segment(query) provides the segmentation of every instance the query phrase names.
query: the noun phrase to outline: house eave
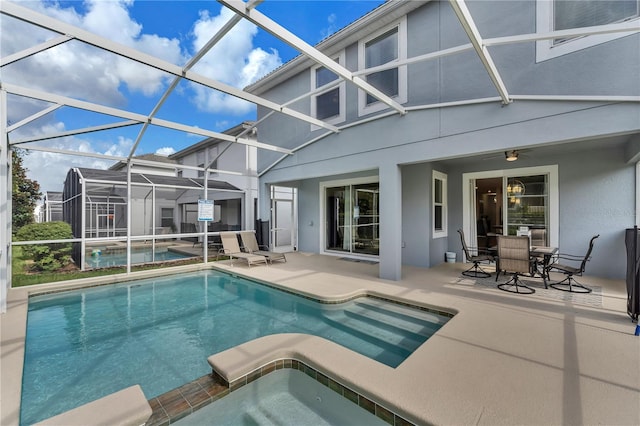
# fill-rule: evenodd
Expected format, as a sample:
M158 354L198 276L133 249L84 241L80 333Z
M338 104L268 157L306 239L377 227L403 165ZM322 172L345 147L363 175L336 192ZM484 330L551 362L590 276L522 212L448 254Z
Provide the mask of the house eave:
M317 44L315 48L326 55L331 56L344 49L375 31L395 21L432 0L390 0ZM256 82L248 86L243 90L256 95L261 95L276 86L283 83L290 78L309 68L314 64L313 60L301 54L291 60Z

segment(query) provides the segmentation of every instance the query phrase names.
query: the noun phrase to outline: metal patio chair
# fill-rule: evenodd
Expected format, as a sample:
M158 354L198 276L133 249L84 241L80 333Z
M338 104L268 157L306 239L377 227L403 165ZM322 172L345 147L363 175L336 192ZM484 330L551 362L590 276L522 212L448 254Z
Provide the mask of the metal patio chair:
M530 251L530 241L528 236L508 236L498 235L498 258L496 270L496 282L501 270L512 275L508 281L497 286L500 290L522 294L530 294L535 293L535 289L528 286L521 281L519 277L523 275L531 276L532 270L532 259Z
M466 243L464 233L462 229L457 229L460 235L463 251L467 262L471 262L474 264L470 268L463 272L462 275L478 278L485 278L492 275L488 272L484 271L480 266L480 262L490 262L494 261L494 256L487 253L481 253L476 249L468 247ZM474 251L477 254L473 254Z
M591 293L591 289L577 282L574 278L576 276L582 276L585 270L586 264L590 259L594 244L594 242L599 236L599 234L592 237L589 243L588 250L584 256L565 254L558 254L556 258L556 263L552 263L547 266L544 274L546 286L546 280L551 270L561 272L567 276L561 281L549 284L550 287L558 290L576 293ZM566 262L573 262L573 265L567 265ZM565 261L565 263L559 263Z

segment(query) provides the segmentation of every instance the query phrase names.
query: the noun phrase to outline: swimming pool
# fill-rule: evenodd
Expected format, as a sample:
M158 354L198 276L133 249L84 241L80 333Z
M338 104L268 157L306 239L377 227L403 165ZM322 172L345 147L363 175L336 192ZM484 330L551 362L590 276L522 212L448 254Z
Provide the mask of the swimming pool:
M149 399L211 372L206 357L261 336L279 333L305 333L323 337L393 367L398 365L429 337L449 320L450 316L365 297L338 304L323 304L218 271L199 272L33 297L29 301L21 409L21 424L30 424L135 384L139 384Z
M104 249L94 250L86 257L86 262L89 267L94 268L104 268L118 266L122 266L127 264L127 254L125 249L112 250ZM184 259L192 256L173 251L165 248L161 249L156 249L155 256L151 247L141 249L132 249L131 254L131 263L134 264Z

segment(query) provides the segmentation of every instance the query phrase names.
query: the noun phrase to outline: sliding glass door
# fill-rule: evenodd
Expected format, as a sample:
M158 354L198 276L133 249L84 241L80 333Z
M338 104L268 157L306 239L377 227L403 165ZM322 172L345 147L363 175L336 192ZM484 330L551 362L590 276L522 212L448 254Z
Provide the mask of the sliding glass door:
M377 182L364 184L333 186L325 188L325 250L372 255L379 255L379 185Z
M496 244L495 235L515 235L522 226L530 230L532 246L557 246L559 233L558 225L559 203L557 165L527 168L470 173L463 174L464 185L463 190L464 228L470 243L480 247L491 247Z
M506 178L506 185L505 190L507 210L506 211L507 235L516 235L519 228L524 227L528 228L531 234L532 245L548 246L549 214L549 188L547 175L533 175L531 176L522 176Z

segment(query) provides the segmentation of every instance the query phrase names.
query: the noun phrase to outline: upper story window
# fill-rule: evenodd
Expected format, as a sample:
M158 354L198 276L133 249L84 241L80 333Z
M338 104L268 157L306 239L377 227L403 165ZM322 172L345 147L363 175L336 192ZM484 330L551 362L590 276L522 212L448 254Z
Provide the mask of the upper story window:
M406 25L406 18L404 18L392 26L373 34L370 38L363 40L359 43L359 69L363 70L386 65L406 59L407 44ZM407 102L407 74L406 65L373 72L365 75L366 81L387 95L393 98L400 103ZM359 92L359 111L361 115L381 110L388 106L364 91Z
M311 69L311 91L320 90L311 97L311 115L316 118L327 122L331 124L336 124L345 120L346 99L345 94L345 81L338 82L340 77L322 65ZM344 52L334 59L342 65L344 61Z
M640 0L537 0L537 29L539 33L609 24L632 20L640 18ZM537 60L542 61L549 59L622 37L627 34L622 33L618 34L605 34L537 41Z

